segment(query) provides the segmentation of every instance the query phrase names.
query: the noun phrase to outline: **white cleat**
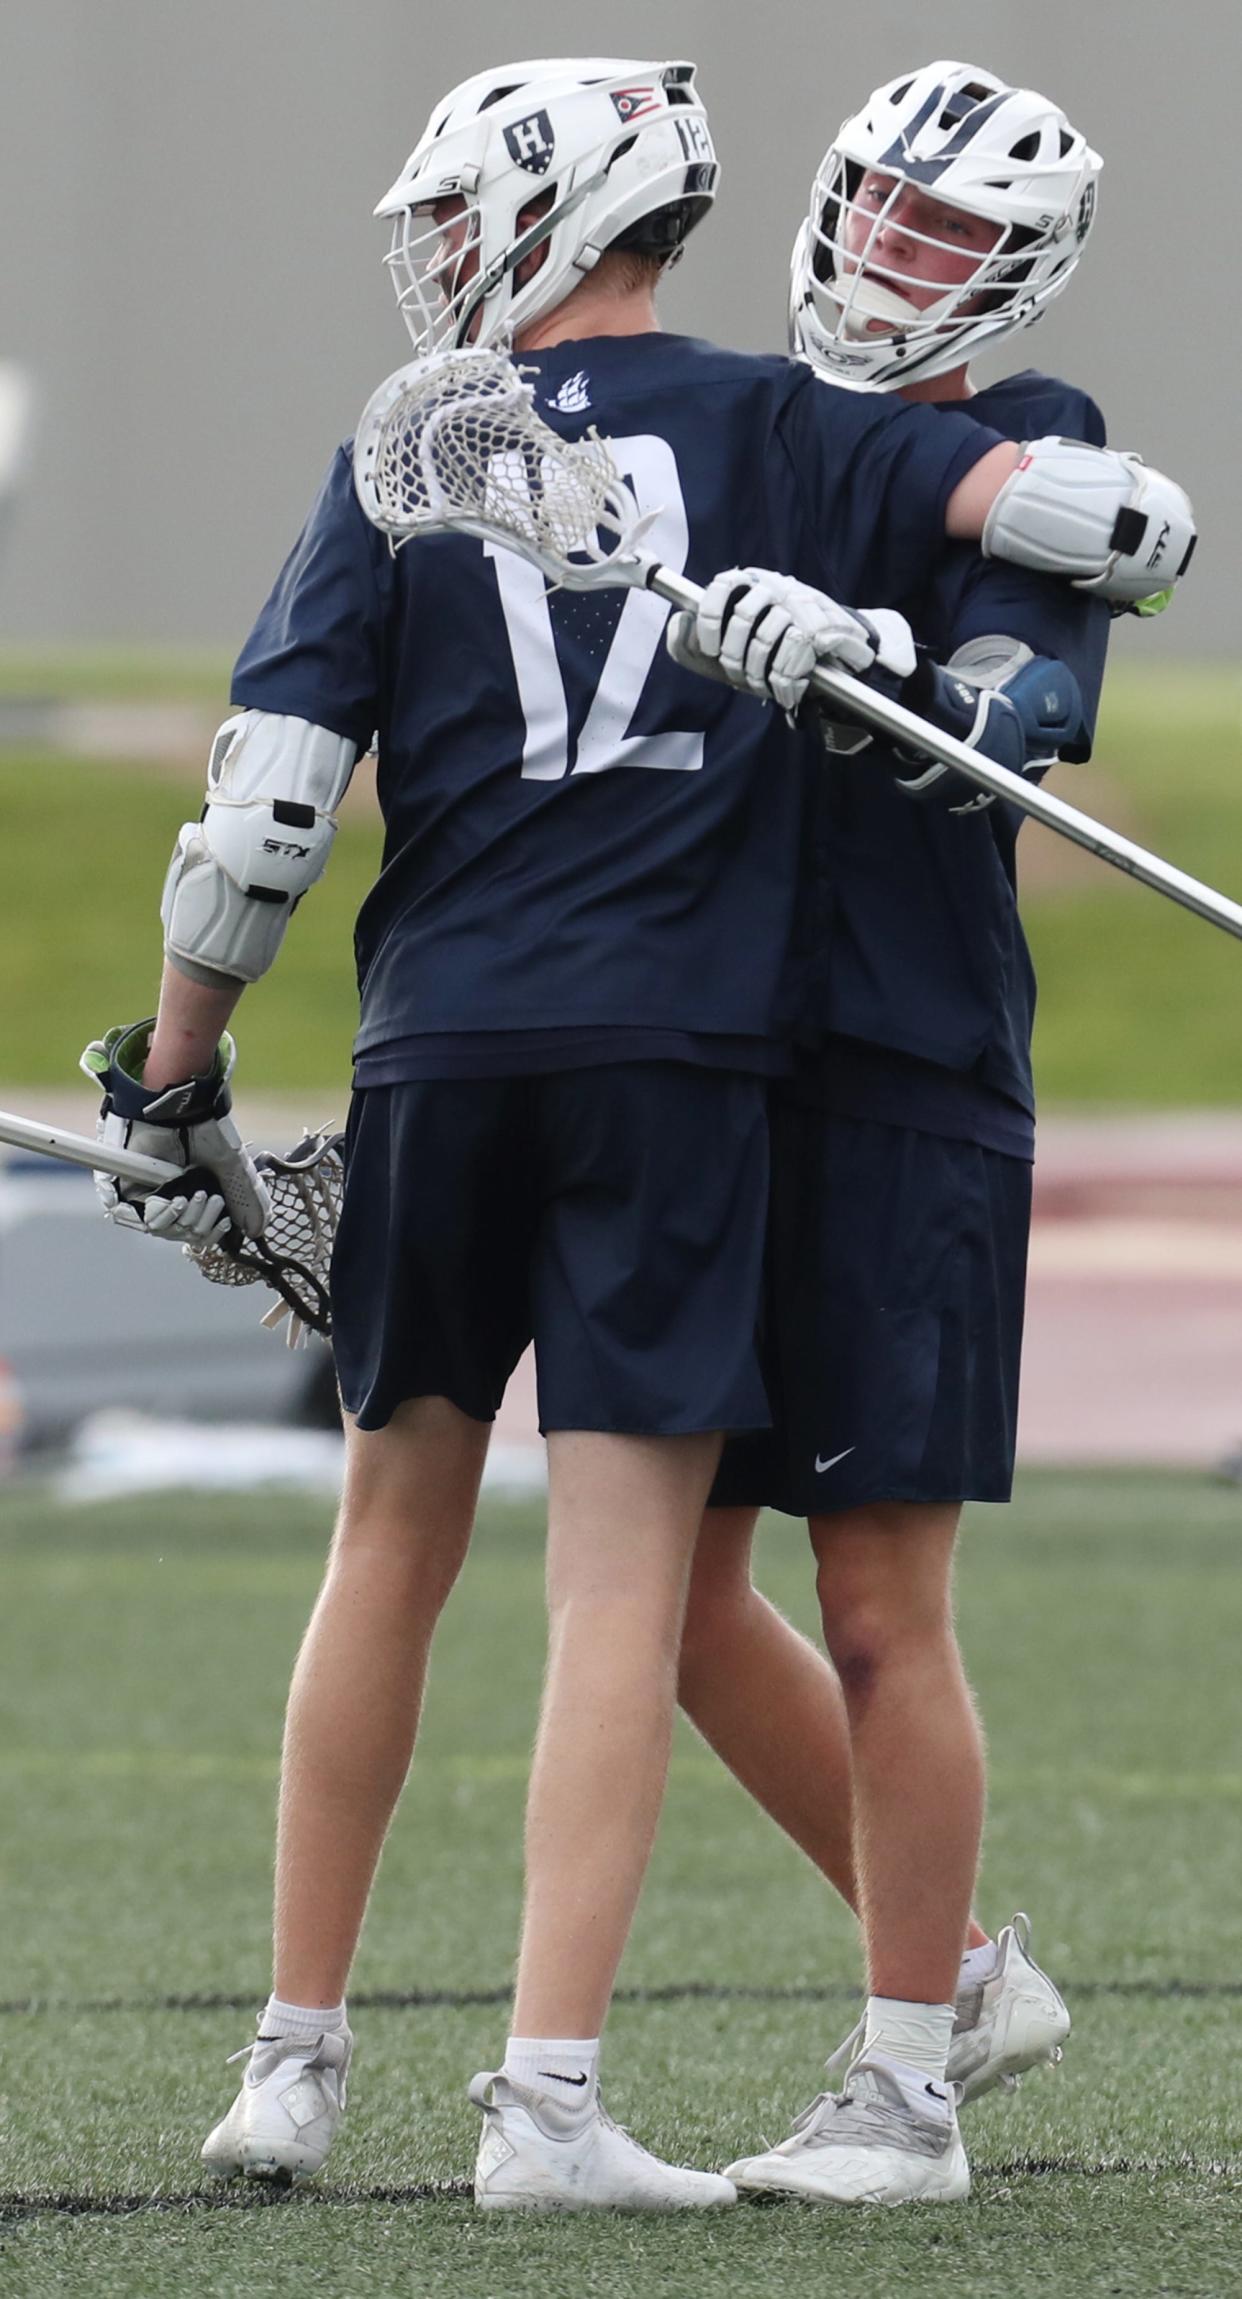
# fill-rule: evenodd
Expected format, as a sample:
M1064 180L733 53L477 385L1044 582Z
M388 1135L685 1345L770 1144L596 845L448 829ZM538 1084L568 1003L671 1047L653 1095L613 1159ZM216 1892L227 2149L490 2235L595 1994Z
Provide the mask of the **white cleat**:
M1034 1961L1029 1952L1031 1928L1029 1918L1020 1912L998 1935L998 1961L992 1976L958 1993L955 2003L955 2022L948 2062L948 2077L959 2085L962 2104L970 2103L997 2086L1016 2091L1022 2074L1035 2066L1059 2064L1071 2026L1069 2011L1052 1981Z
M955 2000L955 2020L947 2066L947 2079L959 2088L959 2105L969 2105L995 2087L1017 2091L1022 2073L1041 2064L1058 2065L1071 2027L1069 2011L1052 1981L1033 1960L1029 1951L1030 1919L1020 1912L997 1936L997 1965L990 1977L959 1990ZM862 2047L865 2029L861 2019L825 2064L829 2078L843 2078Z
M853 2062L841 2094L823 2093L797 2118L789 2137L767 2153L732 2163L726 2173L741 2193L781 2193L823 2203L896 2205L911 2202L953 2202L969 2195L970 2175L958 2128L953 2087L935 2085L922 2074L874 2052Z
M469 2097L483 2112L484 2126L477 2157L474 2190L476 2205L485 2210L515 2209L563 2211L598 2209L664 2212L734 2205L737 2193L727 2177L668 2165L649 2153L608 2117L597 2098L585 2115L499 2074L481 2073L469 2085Z
M284 2186L314 2177L325 2162L345 2106L352 2037L348 2029L302 2040L285 2037L258 2040L248 2051L249 2061L241 2090L225 2118L210 2133L200 2153L208 2173L225 2180L239 2175Z

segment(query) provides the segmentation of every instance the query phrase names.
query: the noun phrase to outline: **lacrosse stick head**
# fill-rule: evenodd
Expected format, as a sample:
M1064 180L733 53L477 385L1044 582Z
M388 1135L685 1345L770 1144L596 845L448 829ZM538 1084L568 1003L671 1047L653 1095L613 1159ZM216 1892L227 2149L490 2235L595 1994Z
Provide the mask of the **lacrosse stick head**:
M509 547L538 565L555 582L575 589L642 579L645 563L635 547L656 514L642 514L602 440L592 431L576 443L562 439L535 411L533 388L505 351L465 351L415 361L390 376L372 396L360 420L354 446L355 489L368 520L388 535L392 549L421 534L465 533Z
M286 1337L295 1347L311 1330L327 1337L331 1329L328 1283L332 1245L340 1213L344 1181L344 1134L323 1128L304 1137L286 1157L263 1151L254 1158L270 1197L270 1211L261 1237L184 1250L210 1282L232 1285L266 1284L280 1295L282 1307L273 1310L262 1322L276 1324L289 1317Z

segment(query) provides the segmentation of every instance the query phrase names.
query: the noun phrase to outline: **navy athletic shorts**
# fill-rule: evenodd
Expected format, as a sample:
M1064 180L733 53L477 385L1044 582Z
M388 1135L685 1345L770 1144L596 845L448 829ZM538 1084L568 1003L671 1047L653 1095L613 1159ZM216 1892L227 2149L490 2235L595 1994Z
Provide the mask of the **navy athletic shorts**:
M772 1199L761 1357L772 1410L772 1429L728 1443L711 1499L718 1506L767 1505L799 1516L827 1514L878 1501L1005 1501L1012 1488L1032 1169L1025 1160L944 1136L836 1115L781 1099L772 1110Z
M763 1266L768 1164L765 1086L762 1078L669 1063L629 1063L542 1075L414 1081L356 1091L348 1120L346 1196L331 1269L334 1346L343 1402L364 1430L382 1427L405 1398L444 1395L473 1419L493 1419L512 1370L529 1340L535 1343L541 1428L662 1434L764 1427L769 1416L755 1345Z

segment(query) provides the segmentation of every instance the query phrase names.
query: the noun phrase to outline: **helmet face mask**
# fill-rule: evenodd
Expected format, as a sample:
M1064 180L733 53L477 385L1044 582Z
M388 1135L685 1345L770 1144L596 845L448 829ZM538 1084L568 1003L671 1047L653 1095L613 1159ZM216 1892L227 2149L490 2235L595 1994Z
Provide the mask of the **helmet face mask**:
M406 208L394 220L393 238L385 262L393 277L399 307L419 352L478 344L482 307L507 275L511 277L548 239L551 225L540 231L541 216L519 230L506 267L494 261L485 271L482 259L484 217L478 198L449 195L429 205Z
M422 139L376 213L394 219L388 265L416 352L488 343L513 334L564 299L611 246L643 247L666 265L713 200L719 171L691 65L571 58L518 64L478 76L454 90L434 112Z
M830 380L855 389L890 390L963 366L977 346L1031 324L1068 282L1093 220L1100 162L1056 108L1031 91L1017 90L968 66L938 63L876 92L862 112L845 122L816 175L809 211L793 248L790 307L791 346Z

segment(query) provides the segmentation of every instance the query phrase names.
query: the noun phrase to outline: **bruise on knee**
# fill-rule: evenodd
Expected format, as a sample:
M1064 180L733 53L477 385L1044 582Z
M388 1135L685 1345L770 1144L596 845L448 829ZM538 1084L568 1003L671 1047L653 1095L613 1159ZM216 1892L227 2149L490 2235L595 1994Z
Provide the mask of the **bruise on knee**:
M882 1644L862 1636L843 1634L827 1635L826 1640L830 1658L838 1676L850 1718L856 1718L865 1713L870 1704L883 1671L886 1655Z
M822 1567L816 1579L825 1647L839 1679L851 1719L857 1719L870 1705L878 1684L902 1643L901 1626L874 1596L843 1602L829 1571Z

